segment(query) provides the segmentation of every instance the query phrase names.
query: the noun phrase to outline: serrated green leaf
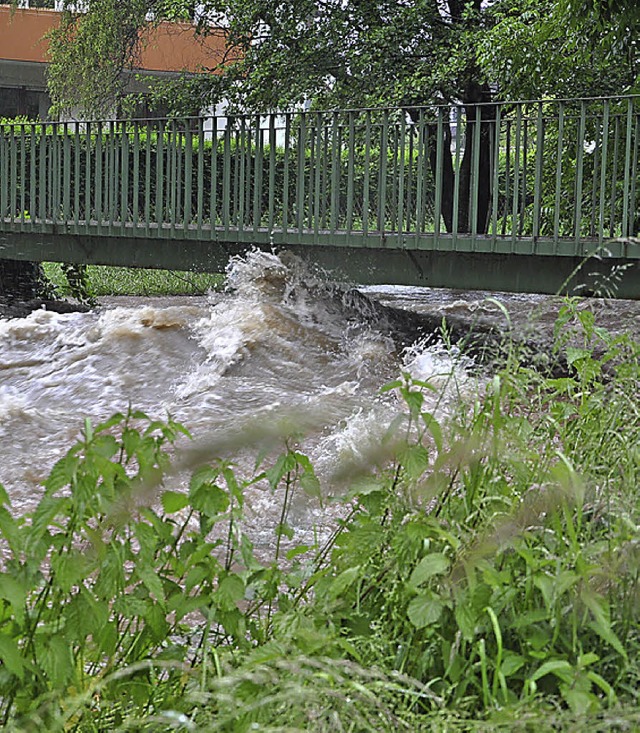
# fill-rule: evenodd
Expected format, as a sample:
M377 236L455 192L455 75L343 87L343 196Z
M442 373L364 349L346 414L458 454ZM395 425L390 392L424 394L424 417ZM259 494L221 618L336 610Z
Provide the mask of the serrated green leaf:
M19 647L15 640L0 633L0 660L8 671L22 679L24 675L24 670L25 662L22 657Z
M427 429L432 435L437 451L441 453L443 446L443 434L439 423L431 413L427 412L422 412L421 415L424 423Z
M6 573L0 573L0 596L11 604L15 618L18 624L22 625L25 617L25 605L27 594L27 589L17 580Z
M242 579L237 574L231 574L222 579L214 595L222 608L228 609L235 608L237 603L244 599L245 595L245 585Z
M406 447L399 455L399 459L408 476L412 478L417 478L423 474L429 467L429 454L427 450L423 445L415 444Z
M362 568L358 565L347 569L338 575L331 583L329 593L331 598L337 598L359 578L360 569Z
M184 493L172 491L165 491L161 497L161 502L165 513L170 514L175 513L180 511L189 505L189 497Z
M412 586L418 587L427 580L437 575L445 574L449 569L449 560L441 553L431 553L423 558L414 569L410 577L409 582Z
M416 628L421 629L438 621L445 605L441 599L434 594L430 593L425 593L416 597L410 602L407 610L407 614L410 621Z

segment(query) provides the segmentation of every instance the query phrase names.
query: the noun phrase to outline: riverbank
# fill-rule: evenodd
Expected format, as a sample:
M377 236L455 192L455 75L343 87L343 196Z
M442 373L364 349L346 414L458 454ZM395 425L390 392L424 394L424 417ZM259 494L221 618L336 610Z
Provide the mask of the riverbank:
M0 711L7 730L121 730L225 732L256 730L470 733L497 731L633 731L639 726L639 624L640 464L639 343L612 336L573 302L559 312L554 346L574 368L571 378L553 379L506 358L490 379L471 380L451 362L440 361L429 375L411 376L408 368L368 402L387 396L397 408L377 438L356 430L360 461L330 475L303 450L311 404L306 394L295 412L253 410L238 431L240 448L227 451L235 409L220 422L226 441L213 442L213 431L185 443L180 425L127 410L97 425L87 421L79 441L55 464L30 523L0 512L6 567L0 578L5 625L0 626ZM145 331L173 334L179 313L155 314L149 307L137 321L128 311L115 326L137 362L150 348L140 342ZM231 361L223 396L230 403L230 380L268 371L255 337L242 363ZM302 505L317 519L328 505L340 510L332 531L305 532L298 526ZM211 318L198 314L204 339L225 315L238 324L238 304L223 300ZM281 400L289 393L283 383L294 369L289 352L277 375ZM257 524L273 536L267 553L248 529ZM299 322L291 331L300 351L312 333ZM295 365L303 371L321 339L315 339ZM152 355L140 372L151 380L161 361ZM76 363L85 345L76 332L72 344ZM178 470L190 473L182 487L170 484ZM457 398L441 411L446 386ZM363 344L356 336L344 348L351 354ZM252 301L254 317L270 304ZM613 375L602 376L611 361L620 365ZM326 382L318 359L310 370ZM256 397L255 381L240 395ZM319 396L325 405L330 397L324 384ZM269 384L270 403L278 392Z

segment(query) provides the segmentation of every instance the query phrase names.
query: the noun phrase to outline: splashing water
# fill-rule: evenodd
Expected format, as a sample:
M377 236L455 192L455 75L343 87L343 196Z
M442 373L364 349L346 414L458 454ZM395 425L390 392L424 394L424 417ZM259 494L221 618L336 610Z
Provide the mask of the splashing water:
M235 258L228 269L228 292L203 298L174 298L161 302L120 299L89 313L57 314L38 310L26 318L0 322L0 438L4 447L0 476L18 512L31 508L53 463L71 446L85 417L97 422L131 405L158 419L170 415L185 425L211 456L221 452L242 453L244 448L287 420L306 434L302 447L325 478L337 473L342 465L369 459L401 405L392 394L381 395L380 388L406 370L423 379L440 379L444 389L453 370L463 379L464 364L457 364L442 348L418 343L406 350L399 348L384 313L369 298L337 286L304 268L300 262L261 252L252 252L243 258ZM258 486L252 499L258 534L277 521L278 501ZM300 503L293 507L300 530L309 531L318 520L312 508ZM178 473L173 478L178 488L188 480Z

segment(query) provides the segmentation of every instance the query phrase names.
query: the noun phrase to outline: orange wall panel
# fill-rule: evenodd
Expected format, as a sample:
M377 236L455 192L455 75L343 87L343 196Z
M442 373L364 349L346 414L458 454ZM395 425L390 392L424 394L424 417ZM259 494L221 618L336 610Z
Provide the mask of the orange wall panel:
M143 33L139 69L151 71L182 71L197 72L220 63L223 59L225 48L224 34L221 30L215 31L207 37L195 37L194 26L188 23L172 23L164 22ZM0 59L45 63L48 44L44 35L57 24L59 16L58 12L41 9L19 9L12 12L8 6L0 6Z

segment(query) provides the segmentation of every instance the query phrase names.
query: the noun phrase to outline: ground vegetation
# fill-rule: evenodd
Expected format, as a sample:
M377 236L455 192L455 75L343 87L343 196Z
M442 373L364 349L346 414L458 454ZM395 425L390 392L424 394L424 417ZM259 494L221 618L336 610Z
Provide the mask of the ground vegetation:
M0 529L4 562L0 576L0 709L5 730L142 731L347 730L360 731L631 730L638 726L639 503L637 495L640 431L638 343L605 332L578 300L567 301L559 313L553 350L572 366L572 375L557 380L522 366L514 350L492 377L461 389L459 407L445 420L424 397L443 387L404 375L384 389L397 394L405 408L379 446L379 464L343 466L332 498L302 449L303 435L293 424L256 427L236 448L258 454L255 473L242 471L233 460L233 446L195 442L174 420L156 421L132 409L95 426L86 420L80 437L45 479L41 501L29 517L15 517L7 493L1 492ZM245 490L260 483L282 506L269 557L258 554L244 528ZM297 491L310 502L339 502L342 517L331 533L310 544L299 544L290 512ZM187 470L192 474L187 491L168 489L172 475Z

